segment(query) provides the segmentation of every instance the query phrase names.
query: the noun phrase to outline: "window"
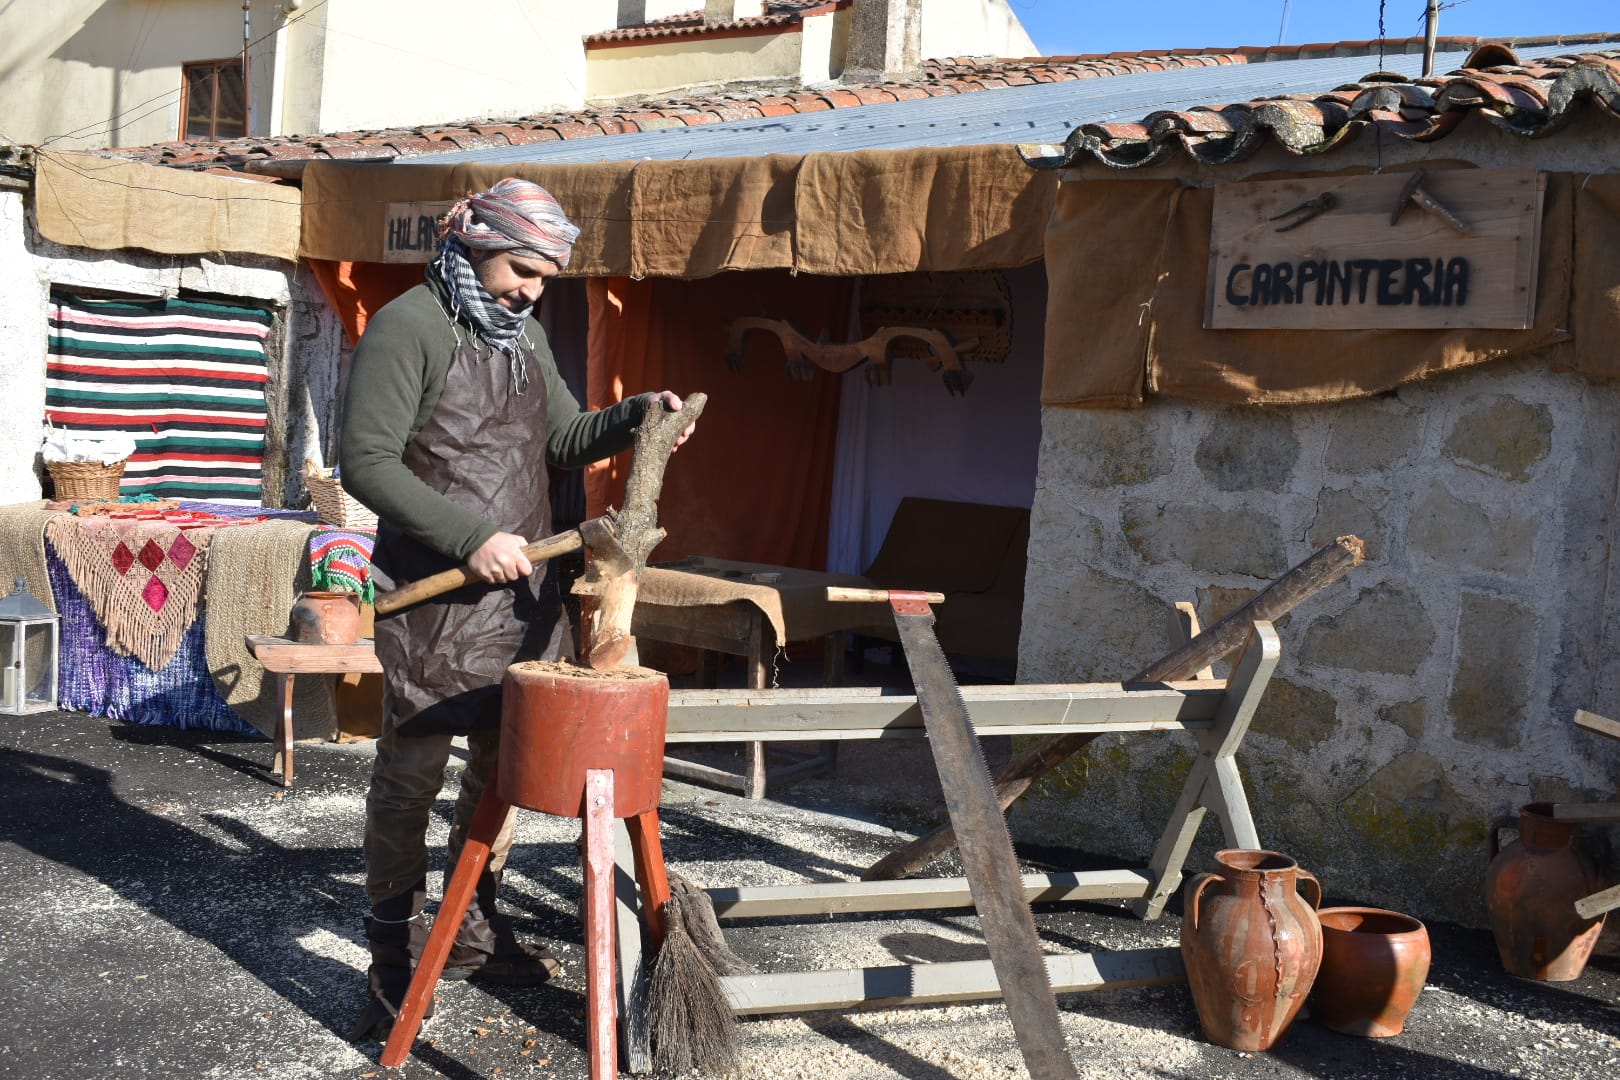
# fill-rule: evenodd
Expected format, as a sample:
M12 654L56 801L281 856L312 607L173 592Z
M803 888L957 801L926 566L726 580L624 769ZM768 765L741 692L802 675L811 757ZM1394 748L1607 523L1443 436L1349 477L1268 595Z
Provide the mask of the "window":
M241 137L246 134L246 100L242 59L234 59L185 64L183 68L183 121L181 137L187 140L221 140Z

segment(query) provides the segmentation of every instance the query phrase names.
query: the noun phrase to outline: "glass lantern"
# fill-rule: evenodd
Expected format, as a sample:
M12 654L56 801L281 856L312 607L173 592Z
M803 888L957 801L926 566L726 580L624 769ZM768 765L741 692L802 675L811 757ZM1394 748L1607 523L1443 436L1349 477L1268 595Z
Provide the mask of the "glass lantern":
M0 601L0 661L4 666L0 673L0 714L19 715L56 710L58 694L59 618L28 592L22 580L18 578L13 592Z

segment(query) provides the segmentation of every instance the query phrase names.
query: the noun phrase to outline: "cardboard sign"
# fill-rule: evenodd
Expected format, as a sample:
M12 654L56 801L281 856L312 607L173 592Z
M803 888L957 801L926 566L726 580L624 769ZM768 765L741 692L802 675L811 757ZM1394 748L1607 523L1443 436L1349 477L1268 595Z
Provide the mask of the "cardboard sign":
M1466 327L1521 329L1533 324L1544 180L1533 167L1489 170L1460 170L1240 183L1218 187L1214 201L1205 327L1209 329L1412 329Z
M437 251L437 219L448 211L455 202L447 200L443 201L388 203L385 226L384 263L428 263Z

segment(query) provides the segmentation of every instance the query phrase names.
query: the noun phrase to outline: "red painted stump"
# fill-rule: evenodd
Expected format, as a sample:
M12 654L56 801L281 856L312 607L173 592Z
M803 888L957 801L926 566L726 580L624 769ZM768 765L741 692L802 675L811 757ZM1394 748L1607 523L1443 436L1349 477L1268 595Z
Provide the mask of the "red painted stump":
M400 1066L408 1055L492 845L512 806L585 820L585 942L587 958L588 1051L591 1080L610 1080L617 1075L614 951L614 817L627 819L644 910L655 945L662 939L661 909L669 894L659 840L657 817L668 706L668 681L662 673L637 667L598 671L562 663L532 662L510 666L503 683L501 747L493 778L484 791L422 957L381 1058L383 1066Z

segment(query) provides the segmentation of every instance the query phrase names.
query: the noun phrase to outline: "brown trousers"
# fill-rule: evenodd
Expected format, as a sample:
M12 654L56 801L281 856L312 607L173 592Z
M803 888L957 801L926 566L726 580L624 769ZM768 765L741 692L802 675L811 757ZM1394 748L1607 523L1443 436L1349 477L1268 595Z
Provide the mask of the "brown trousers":
M445 773L452 751L451 734L400 735L396 725L389 725L379 738L367 806L363 851L368 899L374 905L422 887L428 869L427 832L433 807L445 783ZM496 762L500 732L497 726L472 732L466 737L471 757L463 770L447 845L446 884L453 873L479 800ZM513 842L515 811L509 811L492 848L488 871L501 871Z

